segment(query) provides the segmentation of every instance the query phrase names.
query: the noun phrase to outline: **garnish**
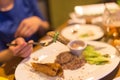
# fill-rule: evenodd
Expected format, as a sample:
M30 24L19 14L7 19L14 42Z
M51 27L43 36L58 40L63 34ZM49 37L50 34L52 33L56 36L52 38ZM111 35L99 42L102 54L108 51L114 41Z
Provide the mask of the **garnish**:
M87 46L83 52L83 54L85 58L86 61L90 64L94 64L99 65L104 64L109 62L109 55L107 54L103 55L95 50L94 47L90 46Z
M78 31L77 30L73 30L72 33L73 34L77 33Z
M59 32L55 32L53 39L53 42L56 42L58 38L59 34Z
M88 37L90 35L86 34L82 34L82 35L79 36L81 37Z
M87 37L94 36L94 33L92 31L88 31L88 32L80 35L80 37L84 37L82 38Z

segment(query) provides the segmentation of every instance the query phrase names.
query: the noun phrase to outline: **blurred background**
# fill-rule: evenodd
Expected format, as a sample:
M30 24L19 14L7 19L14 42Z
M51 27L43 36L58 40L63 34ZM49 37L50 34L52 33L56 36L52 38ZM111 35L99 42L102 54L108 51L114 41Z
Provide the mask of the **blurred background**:
M119 4L120 2L120 0L38 0L38 3L40 8L42 12L42 13L49 22L52 28L55 29L64 23L69 19L69 14L74 11L74 7L77 6L92 4L95 4L107 2L115 2Z

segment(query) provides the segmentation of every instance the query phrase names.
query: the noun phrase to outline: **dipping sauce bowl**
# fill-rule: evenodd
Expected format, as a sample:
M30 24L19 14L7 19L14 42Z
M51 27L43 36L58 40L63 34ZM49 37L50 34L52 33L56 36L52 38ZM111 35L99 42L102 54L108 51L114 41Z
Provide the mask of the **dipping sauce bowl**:
M70 41L67 46L68 46L72 54L79 56L80 56L82 52L86 47L87 45L88 44L81 40L72 40L74 41Z

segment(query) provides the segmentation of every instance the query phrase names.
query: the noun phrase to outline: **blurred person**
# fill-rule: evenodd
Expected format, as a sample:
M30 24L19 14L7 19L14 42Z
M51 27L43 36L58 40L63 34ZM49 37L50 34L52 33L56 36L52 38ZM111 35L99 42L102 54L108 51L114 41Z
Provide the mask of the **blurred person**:
M1 51L0 54L0 62L4 62L9 60L13 58L15 56L22 57L23 58L27 57L32 53L33 49L32 44L27 44L29 43L33 43L33 41L31 40L27 42L22 38L20 37L16 39L11 42L11 44L16 44L16 46L11 46L7 49Z
M18 37L22 37L27 41L31 40L38 41L39 37L44 35L49 28L49 24L48 23L42 15L38 8L37 4L37 0L0 0L0 51L1 51L8 48L6 45L6 44L11 42L13 40Z

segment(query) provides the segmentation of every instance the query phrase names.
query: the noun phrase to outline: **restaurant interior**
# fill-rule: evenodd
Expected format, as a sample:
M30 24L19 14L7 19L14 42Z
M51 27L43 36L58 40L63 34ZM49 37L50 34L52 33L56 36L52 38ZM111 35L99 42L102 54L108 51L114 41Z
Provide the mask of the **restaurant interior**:
M38 45L34 46L33 51L33 53L29 56L31 57L24 58L26 59L16 57L2 65L0 68L0 80L120 80L120 0L38 0L38 5L41 12L46 19L49 23L51 28L49 32L46 33L46 35L39 39L41 43L43 41L44 45Z
M70 18L69 15L71 12L74 12L74 7L78 5L81 5L79 6L84 5L97 4L107 2L117 2L117 0L83 0L85 1L77 0L64 0L66 1L60 0L59 1L53 0L37 0L39 1L38 5L39 3L40 9L45 17L47 18L53 28L55 29L59 26L65 22Z

